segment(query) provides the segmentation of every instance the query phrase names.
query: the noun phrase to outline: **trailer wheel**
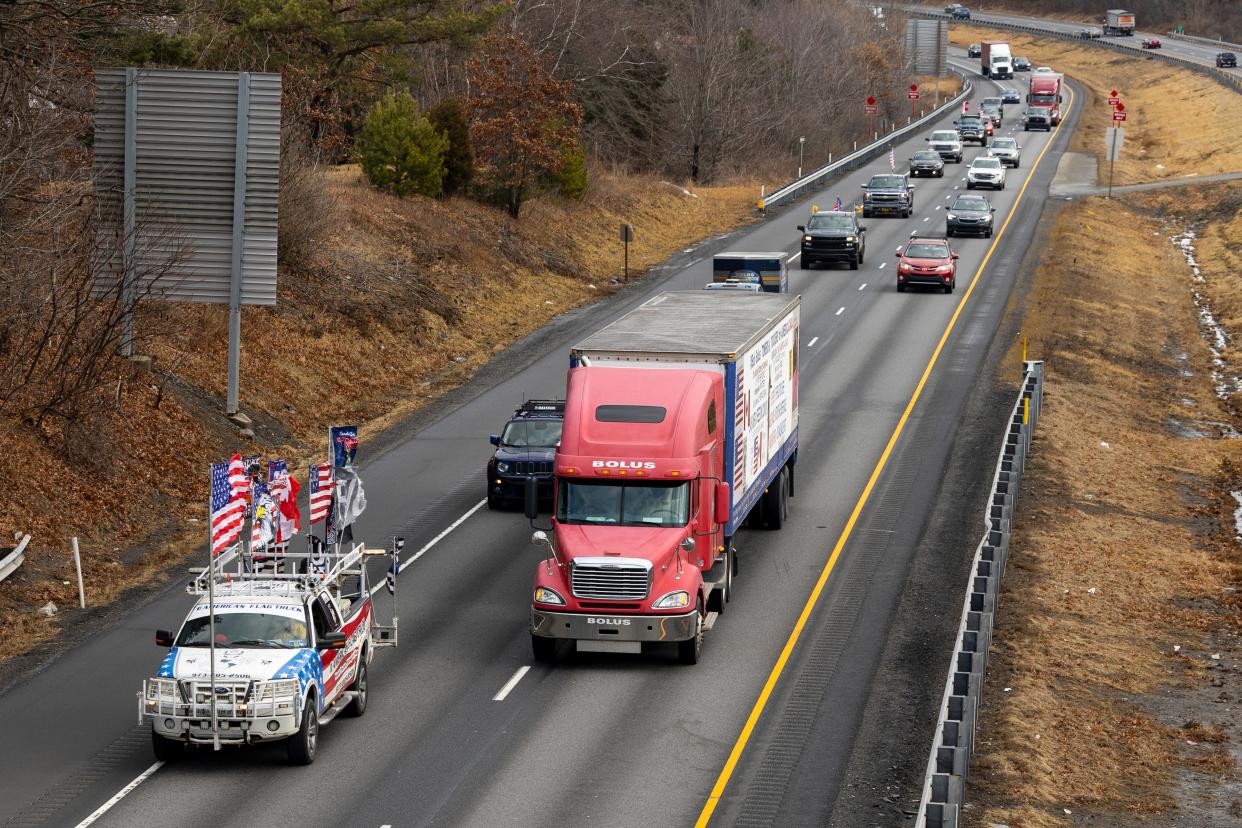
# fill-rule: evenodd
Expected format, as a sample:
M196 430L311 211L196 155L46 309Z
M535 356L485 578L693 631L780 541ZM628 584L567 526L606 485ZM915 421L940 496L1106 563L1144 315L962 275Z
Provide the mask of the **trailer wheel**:
M678 642L678 654L679 660L682 664L693 665L699 662L703 635L702 618L702 604L701 599L696 605L697 624L694 636L687 640Z
M313 763L317 747L318 727L318 719L316 697L313 691L307 694L301 725L297 733L290 737L287 743L287 756L290 764L306 766Z
M534 660L539 663L550 664L555 660L557 647L557 639L533 635L532 633L531 637L532 649Z
M788 493L787 468L782 467L777 479L764 495L765 501L763 508L767 528L773 530L781 530L788 513Z
M185 752L185 743L180 740L170 739L160 735L152 728L151 732L153 753L158 761L169 763L177 761L183 757Z
M360 717L366 712L368 690L367 653L365 649L360 655L360 661L355 679L350 688L358 693L345 711L346 715L353 717Z

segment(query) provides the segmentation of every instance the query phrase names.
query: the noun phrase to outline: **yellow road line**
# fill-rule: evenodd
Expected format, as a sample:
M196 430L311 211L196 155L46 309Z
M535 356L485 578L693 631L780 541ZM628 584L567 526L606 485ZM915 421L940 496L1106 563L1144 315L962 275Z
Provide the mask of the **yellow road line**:
M1017 210L1035 173L1054 140L1053 135L1038 156L1019 191L1012 208L952 315L919 380L914 391L854 507L843 529L763 687L695 823L696 828L706 828L720 801L761 715L764 710L841 554L902 432L957 321ZM1062 124L1072 108L1075 96L1067 83L1065 87L1069 92L1069 101L1063 113Z

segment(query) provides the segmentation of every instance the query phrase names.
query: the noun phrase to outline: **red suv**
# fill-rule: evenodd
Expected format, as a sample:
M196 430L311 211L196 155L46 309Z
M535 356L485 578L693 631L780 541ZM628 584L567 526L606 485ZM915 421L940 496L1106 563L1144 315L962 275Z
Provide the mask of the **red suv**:
M946 293L952 293L956 283L956 262L960 255L951 250L947 236L914 235L903 249L899 249L896 254L899 260L897 270L897 290L904 293L908 285L922 285L941 288Z

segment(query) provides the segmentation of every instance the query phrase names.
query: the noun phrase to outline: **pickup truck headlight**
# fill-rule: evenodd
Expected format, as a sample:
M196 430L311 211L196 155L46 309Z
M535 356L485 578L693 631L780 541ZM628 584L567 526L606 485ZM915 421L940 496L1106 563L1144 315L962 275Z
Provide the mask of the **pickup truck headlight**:
M899 200L905 201L909 199L909 194L907 193L900 193L899 196Z
M502 474L508 472L510 468L508 463L504 462L497 462L496 467L497 472Z
M654 609L671 609L684 608L689 606L689 594L685 591L680 590L665 594L652 604Z
M809 235L804 235L803 240L805 242L810 242L814 239L813 238L812 236L808 234Z
M565 602L564 598L554 590L543 586L539 586L535 588L533 598L535 603L539 603L551 605L564 606Z
M857 236L851 235L845 238L846 243L853 243L857 241Z

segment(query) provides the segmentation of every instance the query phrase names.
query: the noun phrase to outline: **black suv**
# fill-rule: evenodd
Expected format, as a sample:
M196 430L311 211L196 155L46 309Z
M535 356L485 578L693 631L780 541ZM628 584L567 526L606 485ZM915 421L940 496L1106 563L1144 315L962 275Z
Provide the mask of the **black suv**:
M909 176L916 177L922 175L944 177L944 162L937 150L917 150L909 159Z
M508 501L523 499L525 491L525 481L529 476L537 479L540 499L550 500L553 493L553 469L556 447L561 437L565 404L564 400L529 400L516 409L500 434L490 436L490 442L497 448L487 465L487 504L490 509L502 509Z
M1237 68L1237 58L1235 53L1229 52L1221 52L1216 55L1215 62L1216 67L1221 68Z
M895 213L905 217L911 216L913 211L913 194L914 186L904 174L875 174L866 185L861 185L864 191L863 208L863 217L868 218L878 213Z
M1015 72L1021 71L1026 72L1031 72L1031 64L1028 58L1022 56L1018 56L1013 59L1012 65Z
M812 214L806 225L799 225L797 229L803 233L801 244L800 269L808 269L817 262L830 262L839 261L848 263L851 270L856 270L864 260L865 250L865 227L858 223L855 213L851 211L826 211Z
M1041 129L1045 131L1051 131L1052 126L1051 111L1050 107L1038 106L1029 106L1024 114L1023 125L1024 131L1029 131L1037 129Z
M959 118L955 123L960 138L963 143L970 141L977 142L981 147L987 144L986 126L981 117L967 115Z
M981 44L973 43L968 46L967 53L967 58L981 58Z

